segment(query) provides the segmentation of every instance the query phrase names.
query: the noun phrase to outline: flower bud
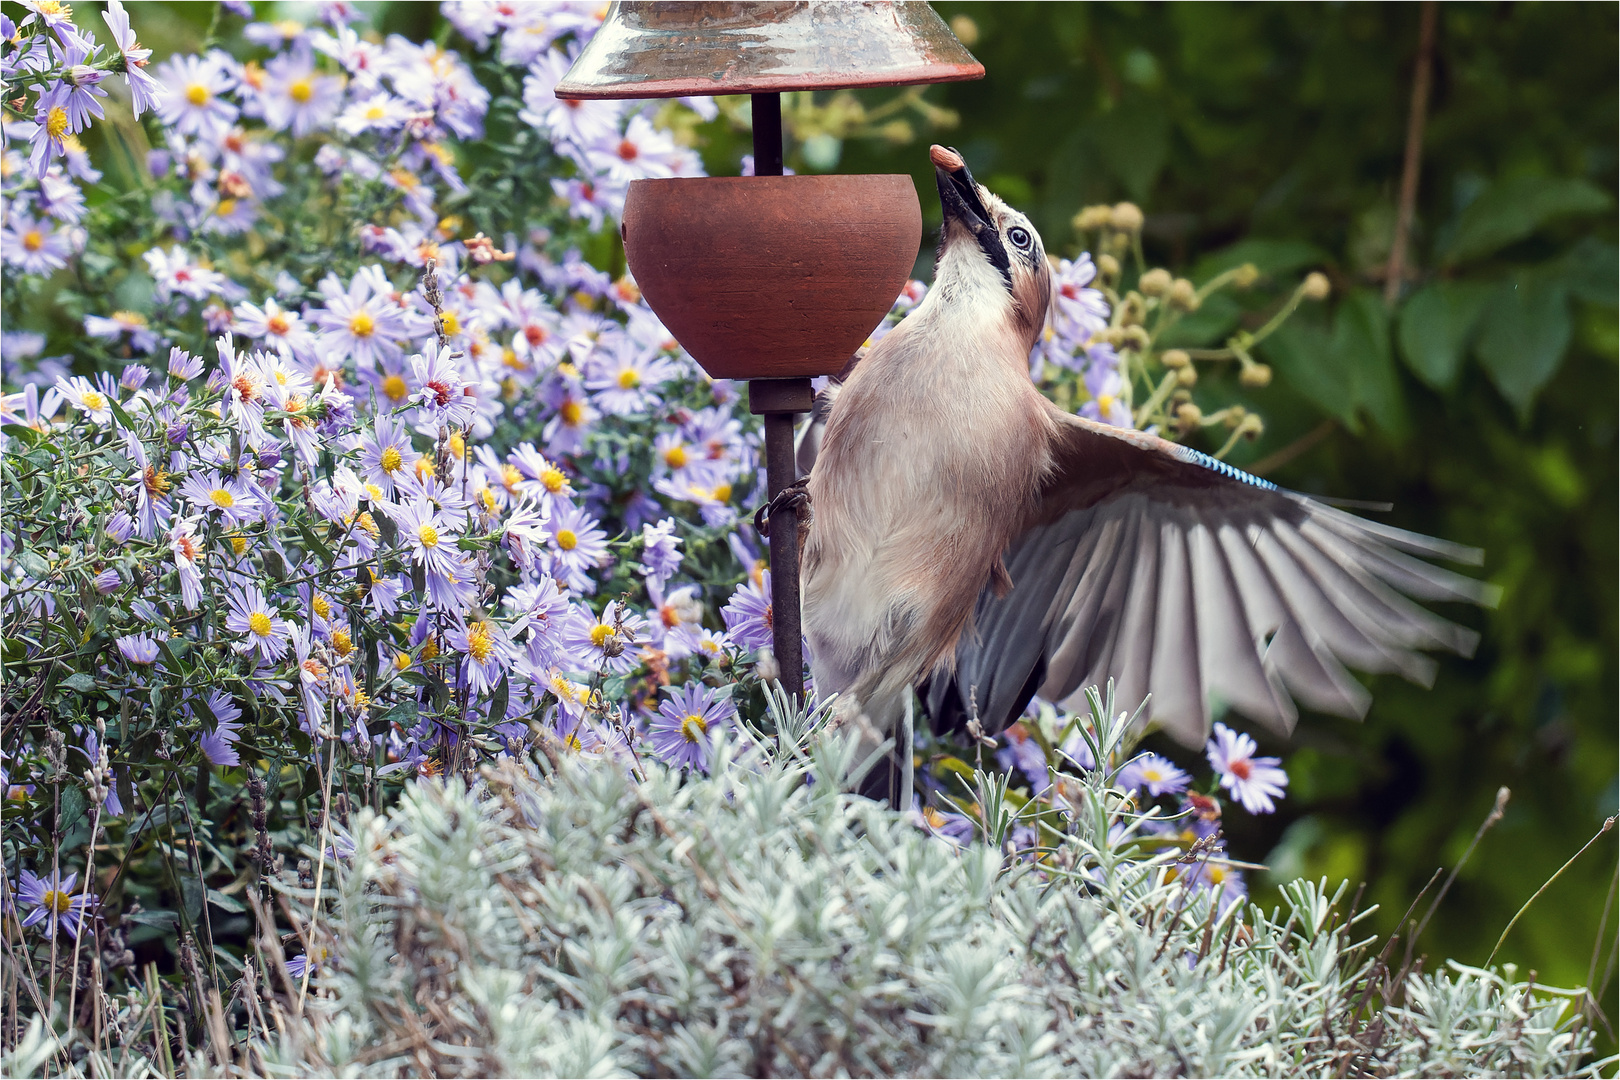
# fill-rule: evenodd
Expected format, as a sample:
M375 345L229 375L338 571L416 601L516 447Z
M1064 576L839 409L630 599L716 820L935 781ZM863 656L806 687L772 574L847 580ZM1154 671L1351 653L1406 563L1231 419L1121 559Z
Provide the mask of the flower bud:
M1170 289L1173 282L1172 276L1169 271L1162 268L1156 268L1146 271L1141 277L1138 284L1139 289L1145 296L1156 297L1165 295Z
M1272 377L1272 370L1268 365L1257 363L1245 365L1240 374L1240 381L1243 386L1251 388L1260 388L1269 385Z
M1144 221L1143 212L1134 203L1122 202L1112 207L1110 224L1116 230L1124 232L1136 232L1142 228Z
M1139 326L1143 321L1145 316L1144 303L1140 294L1133 292L1127 294L1119 306L1119 325L1126 327Z
M1305 279L1302 288L1303 295L1308 299L1320 301L1325 299L1330 295L1331 289L1329 279L1320 272L1311 272Z
M1176 370L1177 385L1183 387L1191 387L1197 384L1198 373L1196 368L1190 364Z
M1246 415L1238 426L1238 431L1240 435L1250 440L1256 439L1263 433L1264 425L1261 416L1251 413Z
M1246 409L1240 405L1232 405L1226 411L1225 421L1228 427L1234 429L1239 427L1248 414Z
M1199 305L1196 289L1188 279L1178 278L1173 281L1168 294L1168 301L1172 308L1186 312L1195 311Z
M1104 339L1112 348L1119 349L1125 347L1126 337L1125 331L1121 328L1111 328L1104 332Z
M1237 288L1246 289L1253 285L1258 280L1260 273L1257 267L1251 263L1245 263L1236 269L1233 278L1233 283Z
M1086 231L1093 230L1107 226L1111 222L1112 212L1109 207L1100 205L1084 207L1073 219L1073 226L1080 231Z
M965 47L971 48L979 41L980 33L977 24L969 15L959 14L951 18L949 25L952 32Z
M1186 402L1177 407L1175 415L1177 422L1183 432L1191 431L1199 426L1203 417L1201 410L1197 405L1191 402Z
M1104 253L1097 256L1095 262L1100 276L1106 279L1117 280L1121 269L1118 259L1110 254Z
M1170 369L1176 370L1190 366L1191 361L1190 356L1182 349L1170 349L1162 353L1160 359L1164 366Z
M1141 325L1133 325L1125 328L1124 332L1126 347L1140 351L1147 349L1151 342L1149 335Z

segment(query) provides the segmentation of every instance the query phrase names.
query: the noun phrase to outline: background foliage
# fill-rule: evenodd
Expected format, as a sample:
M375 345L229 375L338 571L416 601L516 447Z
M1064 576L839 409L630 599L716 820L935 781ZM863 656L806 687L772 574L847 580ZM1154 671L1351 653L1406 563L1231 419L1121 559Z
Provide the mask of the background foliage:
M1296 875L1365 878L1387 930L1438 865L1456 861L1503 784L1514 792L1503 820L1486 836L1421 944L1431 954L1481 961L1512 914L1615 808L1616 743L1616 9L1607 6L1441 5L1422 175L1404 301L1387 317L1379 294L1394 225L1420 15L1417 5L937 4L942 16L972 19L986 80L934 88L928 98L961 113L950 137L983 181L1032 215L1052 251L1072 253L1071 217L1083 204L1133 198L1145 209L1147 258L1200 281L1245 257L1272 274L1317 265L1335 279L1335 309L1313 328L1307 308L1264 355L1279 375L1264 391L1210 379L1220 400L1249 401L1266 415L1268 433L1233 457L1296 489L1394 503L1390 523L1485 547L1487 576L1507 590L1497 611L1452 613L1484 633L1476 658L1444 660L1433 691L1378 677L1365 724L1308 715L1283 753L1293 784L1276 817L1231 822L1235 843L1273 849L1275 881ZM1585 979L1616 855L1607 842L1550 889L1533 927L1521 921L1503 954L1556 981ZM911 171L928 184L918 146L850 141L839 171ZM1320 437L1283 464L1274 455L1314 432ZM1192 265L1187 252L1230 251Z

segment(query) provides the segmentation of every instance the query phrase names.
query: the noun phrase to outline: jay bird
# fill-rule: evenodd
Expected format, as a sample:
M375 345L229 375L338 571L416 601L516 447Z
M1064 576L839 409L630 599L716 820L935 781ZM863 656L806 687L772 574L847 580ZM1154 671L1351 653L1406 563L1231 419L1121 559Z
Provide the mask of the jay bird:
M1397 673L1427 686L1437 667L1424 648L1472 654L1478 635L1419 606L1412 598L1495 604L1496 589L1423 560L1480 564L1480 551L1365 520L1159 437L1070 415L1046 399L1029 378L1028 356L1046 321L1053 286L1043 243L1029 220L975 182L958 152L937 145L930 150L944 214L932 288L914 310L823 391L798 449L812 514L801 553L803 620L817 693L838 696L835 723L856 725L872 748L892 733L917 693L938 731L975 721L992 736L1019 718L1033 696L1077 705L1084 688L1113 678L1119 702L1136 704L1151 694L1147 721L1189 747L1203 744L1215 701L1283 734L1292 732L1299 702L1326 713L1361 718L1370 695L1345 669Z

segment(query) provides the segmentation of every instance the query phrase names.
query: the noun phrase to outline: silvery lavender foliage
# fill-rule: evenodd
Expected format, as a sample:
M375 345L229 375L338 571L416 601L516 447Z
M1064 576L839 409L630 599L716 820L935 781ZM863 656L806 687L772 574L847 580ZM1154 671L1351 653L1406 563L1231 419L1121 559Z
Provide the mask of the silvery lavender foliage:
M1592 1045L1571 994L1460 965L1365 992L1377 962L1342 905L1344 890L1302 881L1285 888L1286 908L1269 913L1186 887L1186 866L1134 843L1130 804L1096 772L1082 778L1069 833L1041 865L1004 857L986 843L956 847L828 781L856 770L854 745L819 732L780 756L742 742L720 749L710 777L679 777L653 762L642 780L612 759L553 748L528 771L506 761L472 790L456 781L415 783L392 812L355 818L352 856L332 867L337 889L305 1015L260 1048L267 1072L353 1075L1244 1075L1576 1075Z

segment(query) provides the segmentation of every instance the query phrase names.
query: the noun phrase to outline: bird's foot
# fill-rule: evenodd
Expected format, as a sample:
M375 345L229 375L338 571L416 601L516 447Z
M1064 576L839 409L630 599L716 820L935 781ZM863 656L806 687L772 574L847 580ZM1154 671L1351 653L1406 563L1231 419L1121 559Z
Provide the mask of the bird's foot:
M763 537L770 537L770 518L784 509L799 511L810 504L810 496L808 492L808 477L804 477L786 487L757 510L754 517L754 523L757 531Z

